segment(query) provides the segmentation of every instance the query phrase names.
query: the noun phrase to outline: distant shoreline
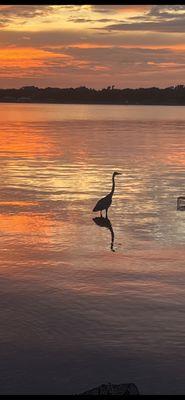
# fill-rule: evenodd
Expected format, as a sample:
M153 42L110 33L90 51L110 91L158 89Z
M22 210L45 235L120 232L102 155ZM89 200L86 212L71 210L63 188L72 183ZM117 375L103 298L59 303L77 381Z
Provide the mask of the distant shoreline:
M163 105L168 106L185 106L185 85L178 85L160 89L155 87L149 88L144 88L132 89L128 88L124 89L117 89L113 86L109 86L105 88L98 90L90 88L87 88L83 86L75 88L54 88L50 87L44 88L40 88L33 86L25 86L19 89L0 89L0 103L19 103L42 104L85 104L108 105L148 105L152 106L156 105L161 106Z
M78 105L105 105L110 106L114 105L117 106L161 106L184 107L185 105L185 104L169 103L130 103L124 104L126 103L115 103L117 102L112 103L108 103L92 102L94 103L86 102L60 102L40 101L4 101L0 100L0 103L5 104L49 104L53 105L57 104Z

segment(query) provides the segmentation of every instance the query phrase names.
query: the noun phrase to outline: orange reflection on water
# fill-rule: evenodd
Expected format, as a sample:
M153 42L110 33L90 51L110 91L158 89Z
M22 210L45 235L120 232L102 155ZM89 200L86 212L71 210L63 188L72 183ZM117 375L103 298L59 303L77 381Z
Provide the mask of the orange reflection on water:
M12 125L9 131L1 129L0 133L1 135L0 148L0 152L1 156L10 156L11 152L14 157L28 157L28 158L32 157L49 156L50 153L56 152L56 149L51 139L45 138L43 133L39 132L37 128L31 129L23 124L16 123L16 126Z
M175 151L173 151L167 155L166 158L166 163L171 165L175 165L174 164L178 166L185 166L185 152Z
M18 211L10 214L6 212L0 214L0 227L1 239L4 240L8 239L9 235L13 237L13 245L14 249L18 246L19 239L24 242L27 246L32 245L36 245L40 246L41 243L46 244L49 246L54 244L55 245L62 245L71 238L75 237L77 233L77 229L76 225L71 223L65 218L61 219L55 219L54 210L52 210L42 214L37 211L23 212ZM30 254L28 254L28 263L29 259Z
M75 135L69 131L75 129L75 126L70 128L62 124L53 124L53 128L49 134L45 131L44 126L40 127L35 120L32 124L28 120L32 118L32 114L35 110L34 106L25 109L23 115L27 119L21 122L19 121L22 117L22 107L16 104L11 112L9 108L4 107L3 112L3 119L11 121L7 130L8 124L3 122L0 128L0 135L1 139L0 144L0 156L9 158L9 164L14 157L32 158L41 157L50 159L57 157L65 157L66 160L71 162L80 161L85 162L85 159L88 159L89 151L87 145L85 144L83 135ZM12 123L14 119L20 122ZM50 113L53 109L49 109Z
M39 202L26 201L22 202L24 201L0 201L0 207L5 206L18 206L22 207L33 206L39 205Z
M16 214L0 214L0 229L1 233L6 234L12 233L15 234L32 235L30 234L36 233L38 236L43 233L48 235L50 232L50 225L48 221L44 215L40 215L35 213L25 214L18 213Z

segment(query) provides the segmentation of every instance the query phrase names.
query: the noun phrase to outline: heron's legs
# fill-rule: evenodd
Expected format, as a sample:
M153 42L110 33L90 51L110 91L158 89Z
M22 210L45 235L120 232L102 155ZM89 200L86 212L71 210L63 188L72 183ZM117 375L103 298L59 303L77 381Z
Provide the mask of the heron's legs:
M106 217L107 219L107 214L108 210L106 208Z
M102 211L100 211L100 215L102 218Z

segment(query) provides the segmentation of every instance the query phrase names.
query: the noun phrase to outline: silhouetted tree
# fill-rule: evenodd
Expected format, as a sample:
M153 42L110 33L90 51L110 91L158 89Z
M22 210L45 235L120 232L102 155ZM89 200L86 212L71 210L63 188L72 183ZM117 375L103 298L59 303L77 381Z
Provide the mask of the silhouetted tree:
M92 88L88 89L86 86L82 86L75 88L56 88L48 87L44 89L33 86L25 86L19 89L0 89L0 102L10 102L26 101L38 103L72 103L107 104L154 104L181 105L185 105L185 85L180 85L172 86L162 89L156 87L131 89L130 88L120 89L115 89L114 85L97 90Z

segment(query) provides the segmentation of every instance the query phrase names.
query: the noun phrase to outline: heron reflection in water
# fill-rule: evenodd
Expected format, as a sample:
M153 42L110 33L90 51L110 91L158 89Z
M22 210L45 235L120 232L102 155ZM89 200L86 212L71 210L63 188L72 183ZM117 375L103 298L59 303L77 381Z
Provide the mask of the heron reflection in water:
M114 243L114 233L111 222L110 221L108 218L101 216L102 217L97 217L93 218L93 220L98 226L103 227L104 227L110 230L111 234L111 251L115 252L114 247L113 249Z

